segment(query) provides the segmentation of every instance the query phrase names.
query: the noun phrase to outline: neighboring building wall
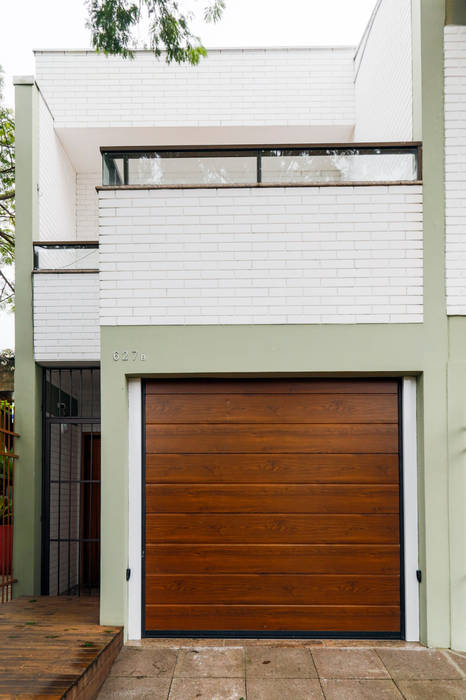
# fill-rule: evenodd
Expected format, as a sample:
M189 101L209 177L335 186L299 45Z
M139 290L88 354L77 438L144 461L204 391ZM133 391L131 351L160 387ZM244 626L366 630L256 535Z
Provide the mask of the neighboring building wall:
M78 361L82 362L100 360L100 342L98 320L98 275L94 273L46 273L34 275L34 357L37 362L64 361Z
M445 162L446 216L446 273L447 313L451 315L466 315L466 26L446 26L444 38L445 65Z
M422 189L418 186L357 187L109 191L100 191L100 319L102 325L195 324L369 323L422 321Z
M98 240L98 199L95 187L101 184L102 177L100 173L77 173L77 180L76 205L76 235L78 241Z
M411 0L381 0L373 16L373 20L362 40L355 57L355 84L356 116L355 141L408 141L412 139L412 39Z
M167 64L163 57L156 61L151 51L136 52L134 60L98 55L91 51L61 52L35 52L37 81L60 127L147 126L314 125L350 125L354 123L353 49L326 48L306 49L279 49L211 50L207 59L202 59L198 66Z
M54 130L54 121L42 96L39 93L39 239L44 240L64 240L75 239L76 235L75 209L76 195L76 173L63 147Z

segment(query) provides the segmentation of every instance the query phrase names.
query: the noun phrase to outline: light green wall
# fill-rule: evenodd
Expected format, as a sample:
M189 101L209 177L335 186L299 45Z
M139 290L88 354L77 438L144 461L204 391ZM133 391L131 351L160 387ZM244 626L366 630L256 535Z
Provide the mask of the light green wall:
M423 580L421 587L421 640L432 646L448 647L452 639L460 639L458 631L462 618L450 617L450 594L452 589L457 613L464 611L464 596L458 584L459 572L449 557L461 547L463 532L449 534L449 528L459 526L459 512L450 512L451 483L448 466L448 405L455 414L449 424L462 421L455 402L446 390L460 394L463 388L450 378L448 367L448 322L445 308L443 138L443 46L444 4L438 0L423 0L413 7L413 22L419 22L413 34L414 75L422 76L421 89L416 89L414 125L419 135L422 126L424 145L424 276L425 320L423 324L338 326L269 326L103 327L101 335L102 351L103 475L102 622L124 623L126 607L124 575L127 564L127 403L126 376L178 376L182 375L239 376L294 373L305 376L320 374L388 374L395 375L418 374L420 557ZM146 362L125 363L112 361L113 352L126 349L146 353Z
M452 629L451 646L455 649L466 650L466 317L451 317L449 321L448 407L449 411L448 439L449 461L449 490L450 504L449 515L450 537L451 605L451 625Z
M127 587L124 576L127 565L128 499L127 466L128 444L128 415L127 376L225 375L229 376L345 374L349 375L380 374L399 375L418 374L419 506L421 588L421 639L430 645L466 648L465 630L466 606L464 546L465 540L464 498L465 494L463 441L465 414L464 400L466 372L463 354L466 337L466 319L447 319L445 312L443 138L443 73L442 68L444 5L441 0L414 0L413 17L420 24L414 35L413 57L419 62L413 74L422 75L421 92L418 88L414 122L417 136L422 128L424 143L424 186L425 322L421 324L337 326L267 326L103 327L101 335L102 363L102 570L101 615L102 623L125 623ZM40 373L33 363L31 294L32 242L37 221L37 94L33 85L17 85L17 210L17 363L16 386L19 461L16 476L15 515L15 572L20 581L16 592L32 594L38 592L40 564L40 466L41 462L39 388ZM112 360L114 349L145 352L146 361L126 362Z
M423 371L423 389L428 395L432 408L426 411L429 423L420 435L429 475L435 472L445 443L446 383L446 360L442 339L429 331L424 324L394 325L326 326L172 326L162 327L140 326L102 327L101 332L102 356L102 500L102 596L101 619L104 624L124 624L127 604L124 577L128 557L127 542L127 458L128 450L127 433L128 401L126 377L131 376L256 376L266 374L312 376L317 374L364 375L386 374L399 376ZM425 637L432 645L449 646L448 585L448 535L443 530L438 538L431 537L429 563L433 562L431 570L425 572L425 586L434 591L443 588L447 593L447 602L430 600L431 606L444 608L444 614L431 612L432 624L425 625ZM426 507L432 522L448 519L445 487L435 483L436 496L430 492ZM113 353L134 350L146 354L146 361L113 361Z
M38 106L37 91L32 81L25 80L15 86L16 134L16 304L15 332L16 338L15 399L15 424L21 438L17 441L18 460L15 469L14 522L14 551L13 572L18 581L14 589L15 596L40 593L41 512L41 370L36 367L33 358L32 293L32 277L33 260L32 241L36 237L37 217L38 144L37 122Z

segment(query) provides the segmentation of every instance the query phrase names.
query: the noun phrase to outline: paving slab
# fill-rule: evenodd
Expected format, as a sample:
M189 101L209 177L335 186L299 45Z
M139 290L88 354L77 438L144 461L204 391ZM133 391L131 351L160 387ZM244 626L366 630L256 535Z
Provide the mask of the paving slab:
M243 679L221 678L175 678L172 683L169 696L169 700L245 700L246 696L245 682Z
M312 651L312 655L320 678L333 679L390 679L389 674L379 657L373 649L344 649L328 648L326 649L317 649Z
M174 670L177 658L177 651L170 649L147 648L135 647L124 647L109 673L113 676L134 677L148 677L171 678Z
M180 649L178 653L178 657L174 673L175 678L197 678L201 677L222 678L244 678L244 662L243 649L239 648L221 648L202 648Z
M466 681L439 680L425 681L412 680L410 681L400 681L399 686L406 700L464 700L466 697Z
M98 696L98 700L129 700L167 700L171 679L169 678L160 679L156 678L126 678L115 676L109 676L105 682Z
M402 700L403 697L392 680L329 679L320 679L326 700Z
M378 654L393 679L398 680L454 680L462 678L461 672L449 661L448 655L441 651L429 649L411 650L385 649L378 649L376 653Z
M317 674L311 653L308 649L292 648L282 648L246 647L245 651L246 665L246 676L248 680L252 678L317 678Z
M313 679L275 679L253 678L247 680L247 700L324 700L324 696L322 692L320 682Z

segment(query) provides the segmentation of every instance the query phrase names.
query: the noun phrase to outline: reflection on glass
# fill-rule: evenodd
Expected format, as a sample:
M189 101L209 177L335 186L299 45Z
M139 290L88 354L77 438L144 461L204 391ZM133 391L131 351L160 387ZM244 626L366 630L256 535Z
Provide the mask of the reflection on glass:
M178 186L280 184L290 184L295 185L313 183L378 182L412 181L417 179L417 147L360 147L308 148L292 148L179 151L107 152L103 154L103 185Z
M355 149L342 151L334 150L329 150L324 153L318 153L307 151L300 152L276 149L272 151L264 151L261 158L262 183L322 183L397 181L416 180L416 157L414 152L385 152L378 150L368 153Z
M195 155L191 156L179 155L175 152L162 154L155 153L128 157L128 172L127 185L198 185L206 184L210 185L227 184L256 184L257 172L256 155L229 156L224 154L220 156L212 155Z
M34 246L34 269L39 270L37 269L82 270L98 269L98 248L94 245L93 247L84 245L68 246L59 245L55 246L42 246L38 244Z

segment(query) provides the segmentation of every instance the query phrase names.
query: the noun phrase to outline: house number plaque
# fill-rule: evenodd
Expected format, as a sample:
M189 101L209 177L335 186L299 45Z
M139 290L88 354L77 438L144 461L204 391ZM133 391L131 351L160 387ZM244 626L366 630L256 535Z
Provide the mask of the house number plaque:
M146 354L135 350L130 351L126 350L121 351L113 351L113 360L116 361L133 361L133 362L137 360L144 361L146 360Z

